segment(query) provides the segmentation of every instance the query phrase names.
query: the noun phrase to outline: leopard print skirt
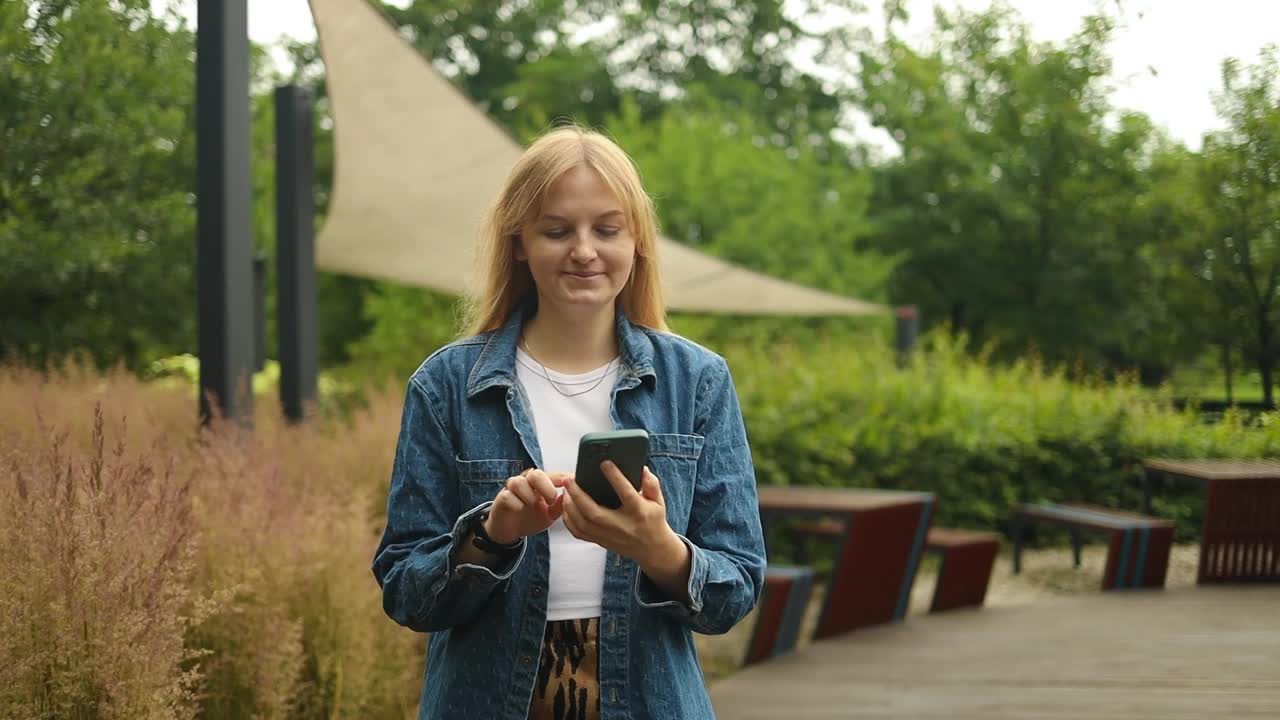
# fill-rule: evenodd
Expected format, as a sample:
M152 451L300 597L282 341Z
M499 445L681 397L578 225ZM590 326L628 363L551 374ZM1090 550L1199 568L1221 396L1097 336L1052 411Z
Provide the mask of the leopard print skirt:
M528 716L530 720L598 720L600 716L600 691L598 678L599 658L599 618L548 622L545 629L539 669Z

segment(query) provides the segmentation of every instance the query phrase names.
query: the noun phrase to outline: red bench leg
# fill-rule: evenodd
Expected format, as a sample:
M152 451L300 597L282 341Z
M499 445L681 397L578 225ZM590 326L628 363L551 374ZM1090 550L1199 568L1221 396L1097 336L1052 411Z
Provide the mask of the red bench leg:
M1106 565L1102 581L1102 590L1146 588L1164 588L1173 533L1173 527L1136 527L1111 532Z
M942 557L930 611L937 612L963 607L981 606L984 602L999 545L997 541L993 540L989 542L949 547L942 550Z
M771 567L766 570L765 585L758 607L755 626L744 663L748 665L794 650L805 611L812 595L814 575L812 569L807 567Z
M1150 529L1149 550L1146 559L1146 567L1142 571L1138 583L1138 587L1151 588L1163 588L1165 584L1171 548L1174 537L1174 527L1159 527Z

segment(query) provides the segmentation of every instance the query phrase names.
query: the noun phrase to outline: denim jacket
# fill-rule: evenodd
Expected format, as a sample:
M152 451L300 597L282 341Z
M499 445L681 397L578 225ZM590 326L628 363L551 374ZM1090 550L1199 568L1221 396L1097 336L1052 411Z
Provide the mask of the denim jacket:
M546 531L524 539L513 561L495 569L457 562L456 551L476 514L489 506L507 478L542 462L526 396L514 373L517 338L533 307L525 306L499 330L455 342L437 351L420 366L409 381L390 487L386 528L372 564L387 614L399 624L430 635L419 717L525 720L535 682L546 618L550 550ZM638 327L618 312L616 325L622 364L610 411L615 428L643 428L650 433L650 467L661 481L669 524L692 551L687 603L666 597L628 558L608 553L600 628L599 669L602 720L697 719L714 717L691 633L725 634L755 606L762 590L766 561L751 457L737 396L724 359L681 337Z

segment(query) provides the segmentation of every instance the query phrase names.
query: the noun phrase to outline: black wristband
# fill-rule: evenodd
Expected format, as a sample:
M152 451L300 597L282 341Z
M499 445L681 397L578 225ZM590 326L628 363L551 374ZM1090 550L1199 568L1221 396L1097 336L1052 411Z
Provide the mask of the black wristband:
M518 539L510 544L500 544L493 540L485 531L484 524L489 515L489 511L485 510L478 514L472 527L473 535L472 542L475 547L488 554L506 557L512 555L518 550L521 541Z

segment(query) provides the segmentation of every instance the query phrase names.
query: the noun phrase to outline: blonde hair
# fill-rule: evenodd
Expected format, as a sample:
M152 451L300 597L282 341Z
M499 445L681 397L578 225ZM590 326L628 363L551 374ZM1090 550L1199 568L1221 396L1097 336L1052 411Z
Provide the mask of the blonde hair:
M652 200L645 191L632 159L612 141L599 133L574 125L556 128L537 139L517 161L483 223L477 260L478 292L468 298L464 313L465 334L473 335L501 328L535 284L526 264L515 259L515 245L522 229L534 219L550 186L565 173L580 165L596 171L622 205L636 247L632 274L617 298L622 310L633 323L666 332L665 306L657 266L657 220Z

